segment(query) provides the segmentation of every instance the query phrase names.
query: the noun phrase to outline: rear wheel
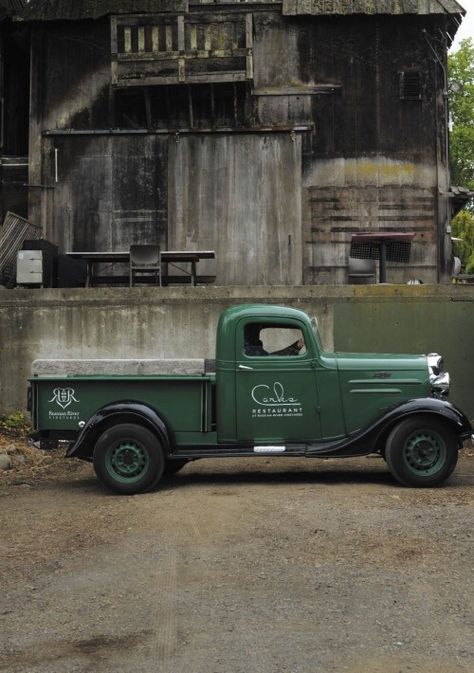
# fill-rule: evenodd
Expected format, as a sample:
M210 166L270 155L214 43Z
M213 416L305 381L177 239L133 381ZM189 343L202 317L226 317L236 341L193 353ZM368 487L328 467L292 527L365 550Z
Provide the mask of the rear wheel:
M94 449L93 463L96 474L100 482L108 488L118 493L127 494L139 493L147 490L156 484L162 476L165 464L162 446L158 438L149 430L141 426L133 424L119 424L108 429L99 438Z
M405 419L394 428L388 438L385 451L386 460L393 476L401 483L406 486L427 487L437 486L446 480L451 474L456 466L458 455L458 445L456 436L449 427L436 419L427 417Z

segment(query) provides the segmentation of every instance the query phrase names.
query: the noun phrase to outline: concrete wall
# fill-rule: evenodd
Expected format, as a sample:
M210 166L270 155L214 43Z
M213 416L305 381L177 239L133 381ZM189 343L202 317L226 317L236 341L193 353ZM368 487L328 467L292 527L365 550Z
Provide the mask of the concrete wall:
M474 361L472 357L474 326L474 288L466 286L387 286L340 286L256 287L92 289L64 290L0 290L0 413L26 407L26 384L32 361L37 358L152 357L171 357L182 358L213 357L216 324L221 311L226 306L250 302L275 303L294 306L318 316L326 349L397 352L442 352L453 379L452 398L474 420Z

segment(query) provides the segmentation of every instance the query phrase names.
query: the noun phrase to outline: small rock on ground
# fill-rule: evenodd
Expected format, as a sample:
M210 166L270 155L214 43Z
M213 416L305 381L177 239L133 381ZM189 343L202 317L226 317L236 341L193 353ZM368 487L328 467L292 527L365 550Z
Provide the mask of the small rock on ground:
M5 453L6 454L0 454L0 470L6 470L11 468L12 466L12 461L9 455Z

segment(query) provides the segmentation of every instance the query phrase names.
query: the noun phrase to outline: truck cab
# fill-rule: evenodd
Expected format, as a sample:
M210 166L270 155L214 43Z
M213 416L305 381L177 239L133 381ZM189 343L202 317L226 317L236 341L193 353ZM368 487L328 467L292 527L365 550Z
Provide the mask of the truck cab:
M396 404L415 398L429 397L431 390L430 375L427 358L422 355L391 355L327 353L323 350L315 317L310 319L304 312L291 308L242 306L227 310L221 318L218 329L216 372L219 400L217 416L220 441L272 441L314 442L336 440L355 433ZM257 335L262 346L261 350L248 347L250 335Z

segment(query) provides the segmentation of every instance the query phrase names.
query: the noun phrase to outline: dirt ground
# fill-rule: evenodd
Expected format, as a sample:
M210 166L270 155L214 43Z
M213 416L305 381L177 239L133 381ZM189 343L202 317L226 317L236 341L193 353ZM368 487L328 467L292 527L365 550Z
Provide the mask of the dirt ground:
M474 447L463 451L455 474L444 488L424 490L396 486L381 458L318 461L278 458L204 460L191 463L154 493L129 497L109 495L100 488L90 465L22 448L11 469L0 473L1 580L0 589L0 672L11 673L444 673L474 672L474 580L473 575Z

